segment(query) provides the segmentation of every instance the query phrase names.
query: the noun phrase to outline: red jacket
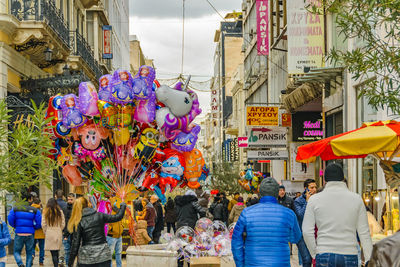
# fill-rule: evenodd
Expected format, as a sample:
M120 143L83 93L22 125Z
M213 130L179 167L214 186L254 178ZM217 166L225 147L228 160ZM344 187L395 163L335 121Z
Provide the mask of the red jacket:
M156 216L156 212L152 204L150 203L149 202L146 206L146 214L144 218L147 222L147 227L154 227L155 225Z

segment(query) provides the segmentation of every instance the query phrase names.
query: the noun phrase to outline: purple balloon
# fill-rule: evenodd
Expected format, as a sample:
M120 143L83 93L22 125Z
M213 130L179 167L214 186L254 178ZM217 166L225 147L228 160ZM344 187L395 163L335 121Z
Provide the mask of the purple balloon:
M186 152L192 151L195 146L198 139L198 135L200 132L201 128L199 125L195 125L189 133L181 132L178 134L172 142L172 147L177 150L179 151Z
M61 102L61 106L63 118L62 117L63 126L67 128L75 128L81 126L86 123L87 119L80 111L79 106L79 102L77 96L74 94L68 94L63 97Z
M132 88L132 84L133 80L131 75L128 71L124 70L116 70L113 75L112 77L111 84L111 93L110 102L114 103L115 104L125 105L132 102L133 100Z
M100 86L99 87L99 91L98 95L99 99L108 102L110 102L110 99L112 94L111 89L111 85L112 75L108 74L107 74L100 77L99 82Z
M86 116L95 116L99 115L99 112L97 104L98 98L97 92L95 86L90 82L81 82L79 86L79 108L82 114Z
M133 90L134 98L138 100L148 100L153 97L153 94L155 97L155 93L153 90L153 84L155 77L155 71L152 67L144 65L140 67L138 72L133 80Z

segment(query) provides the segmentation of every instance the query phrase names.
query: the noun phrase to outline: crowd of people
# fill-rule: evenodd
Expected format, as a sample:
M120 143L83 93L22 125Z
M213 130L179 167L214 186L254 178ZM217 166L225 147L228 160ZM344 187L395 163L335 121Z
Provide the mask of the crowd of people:
M168 199L164 206L156 195L138 198L133 204L133 212L136 223L136 245L158 244L165 226L168 233L175 233L182 225L194 228L197 220L204 217L220 221L228 225L236 222L232 236L232 252L236 266L290 266L290 259L292 244L297 244L300 264L305 267L317 266L348 267L359 267L362 258L366 266L395 266L400 263L398 248L400 241L400 232L372 246L366 208L360 196L348 190L342 167L334 163L327 166L324 173L325 187L318 189L315 180L309 179L304 182L304 190L293 199L286 194L284 186L278 184L274 178L265 178L260 185L258 194L248 195L246 201L241 194L235 193L229 199L223 191L211 196L209 191L199 188L195 190L188 190L182 195ZM115 253L116 267L122 267L122 236L124 228L123 219L127 205L123 202L119 205L112 203L112 214L97 212L86 198L69 194L65 202L62 191L58 190L53 198L49 199L45 208L35 193L28 196L28 205L13 207L8 216L8 224L15 229L14 248L14 257L18 266L31 267L36 256L35 247L39 249L39 265L43 265L46 251L50 251L53 266L59 266L59 262L65 262L66 266L73 266L77 258L77 266L112 266L112 254ZM6 265L6 254L5 247L11 240L7 224L0 220L0 267ZM24 246L26 251L26 263L22 262L21 253ZM178 258L178 266L183 266L182 261Z

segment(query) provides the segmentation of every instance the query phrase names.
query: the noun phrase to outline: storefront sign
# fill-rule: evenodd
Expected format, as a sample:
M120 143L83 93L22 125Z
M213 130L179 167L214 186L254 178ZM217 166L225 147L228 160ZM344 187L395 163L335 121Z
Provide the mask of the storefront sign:
M279 111L278 107L260 106L247 106L246 111L246 125L249 126L278 126L279 121L278 112Z
M238 147L248 147L248 137L238 137Z
M231 162L235 162L239 160L239 153L238 142L237 138L235 138L231 140L230 145L230 160Z
M292 125L292 121L291 114L289 113L282 113L281 116L281 126L284 127L291 127Z
M324 20L323 15L319 15L316 13L309 12L305 7L310 6L317 6L321 4L319 0L289 0L287 4L288 13L287 14L288 20L287 25L288 47L288 74L302 74L313 68L319 68L323 66L324 48Z
M268 0L258 0L256 1L257 23L257 45L258 55L268 55L269 53L269 41L268 20Z
M324 135L323 130L323 126L321 114L318 112L298 112L293 115L293 124L292 131L293 141L314 141L322 139Z
M211 115L212 119L218 119L219 105L218 91L216 89L212 89L211 94Z
M282 180L281 182L282 184L285 188L286 195L292 198L294 198L295 197L297 192L303 193L304 190L303 183L302 181L298 181Z
M286 147L287 143L287 129L283 127L265 127L261 128L251 127L248 130L249 147Z
M247 152L247 156L248 160L287 160L288 158L288 154L287 150L248 150Z
M302 145L307 144L306 142L302 143L290 143L289 147L290 155L290 170L291 180L298 180L303 181L307 179L315 179L315 163L300 163L296 161L297 151L298 147Z
M103 59L111 59L113 58L112 49L112 45L111 47L112 41L112 26L110 25L105 25L102 27L103 33Z

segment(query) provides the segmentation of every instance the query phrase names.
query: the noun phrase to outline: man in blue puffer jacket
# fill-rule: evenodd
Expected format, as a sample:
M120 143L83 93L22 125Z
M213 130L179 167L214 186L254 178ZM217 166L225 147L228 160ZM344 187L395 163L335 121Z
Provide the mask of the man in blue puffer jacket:
M235 226L232 238L232 251L236 266L239 267L257 266L262 267L290 267L290 256L289 243L297 243L301 237L301 232L295 215L293 211L279 204L277 200L279 190L279 186L274 178L267 178L262 181L259 189L261 197L259 203L244 209L241 214Z
M31 206L25 205L26 206L15 207L9 212L8 219L9 225L15 228L14 253L14 257L16 262L19 267L24 266L21 257L21 252L24 246L26 246L26 267L31 267L33 259L32 258L34 247L34 234L35 230L41 228L41 222L42 218L40 210L37 209Z
M6 265L6 251L5 246L6 246L11 242L11 238L9 233L7 224L0 219L0 267L5 267Z

